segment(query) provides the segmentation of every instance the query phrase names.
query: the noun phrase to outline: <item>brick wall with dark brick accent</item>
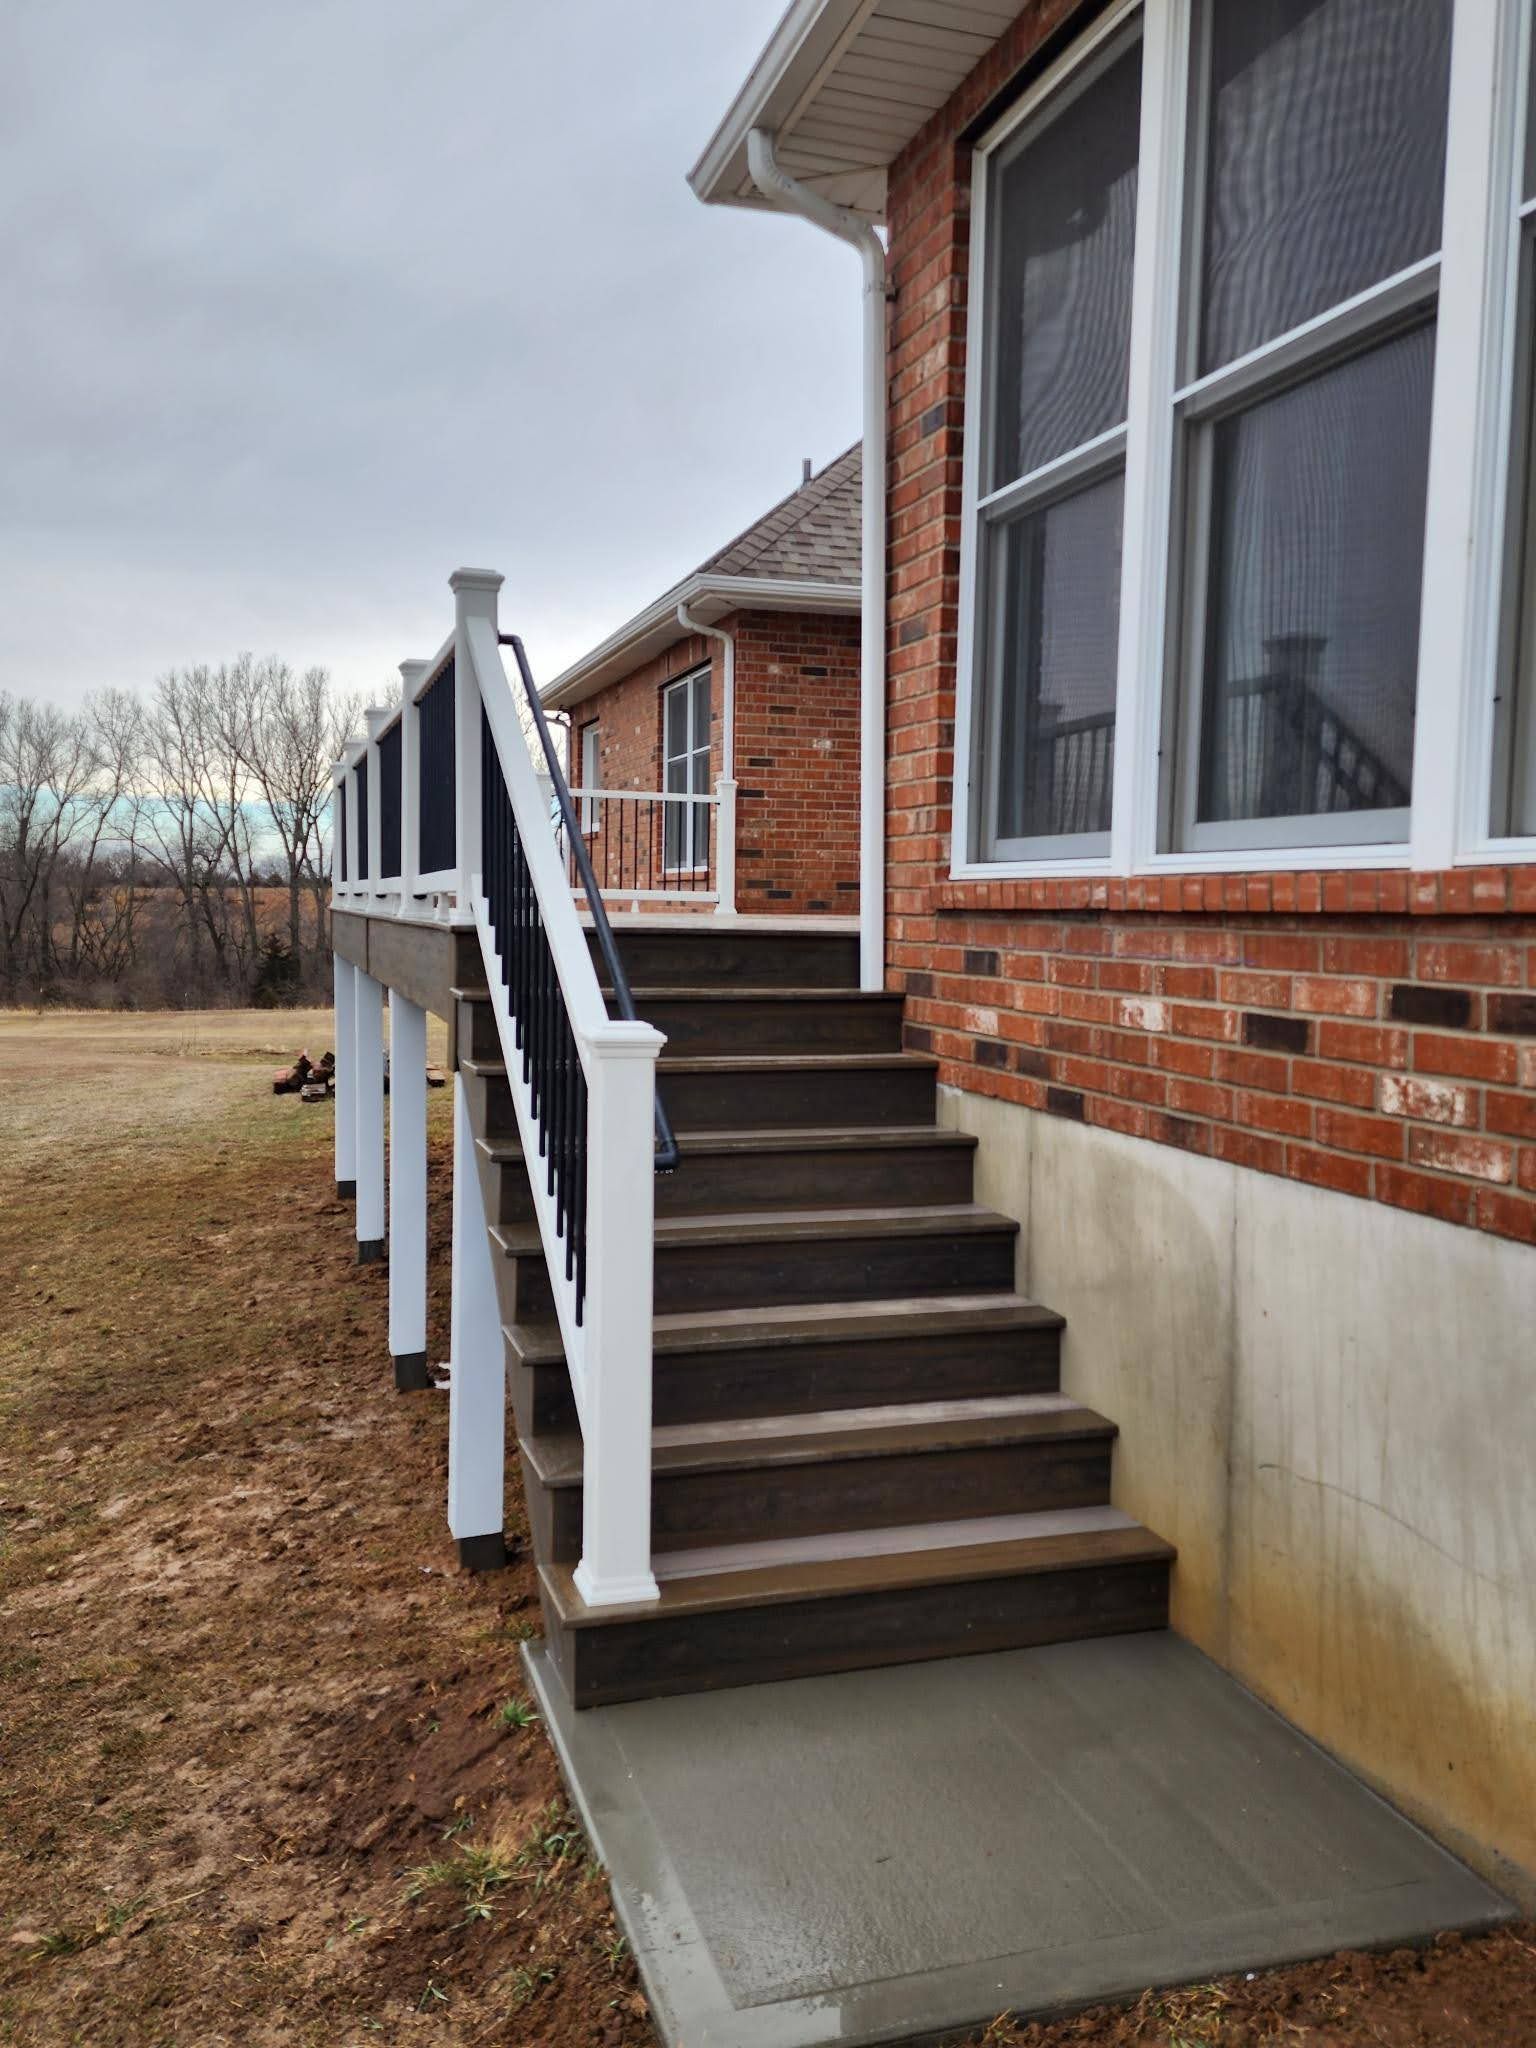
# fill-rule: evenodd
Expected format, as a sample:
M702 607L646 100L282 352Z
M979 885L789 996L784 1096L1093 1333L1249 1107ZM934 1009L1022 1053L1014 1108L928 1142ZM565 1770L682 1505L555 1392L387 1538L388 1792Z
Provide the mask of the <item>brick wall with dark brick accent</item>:
M1416 876L1399 871L968 883L949 880L972 135L1094 8L1068 0L1035 0L890 169L889 523L887 868L890 981L909 993L908 1043L939 1055L943 1081L1037 1110L1536 1243L1536 869L1511 866Z
M721 622L736 638L737 905L746 914L856 914L858 905L860 625L856 617L795 612L744 612ZM712 779L722 771L723 654L718 642L693 637L677 644L572 709L572 761L580 766L582 730L596 720L603 788L658 790L662 787L662 699L666 686L709 660L712 673ZM595 868L606 885L617 885L622 855L614 841L620 806L609 806L591 842ZM632 872L633 847L622 852L625 876ZM652 857L659 871L659 838Z

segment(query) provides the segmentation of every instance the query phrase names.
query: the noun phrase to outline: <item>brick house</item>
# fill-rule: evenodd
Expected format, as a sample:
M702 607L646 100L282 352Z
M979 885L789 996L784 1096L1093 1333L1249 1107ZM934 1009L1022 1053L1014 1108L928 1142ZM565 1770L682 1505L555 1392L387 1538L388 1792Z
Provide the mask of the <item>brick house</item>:
M545 705L569 716L571 777L595 869L615 904L655 909L709 904L753 914L852 913L857 910L861 463L857 445L802 482L799 488L567 670L543 692Z
M1530 1897L1536 1877L1536 661L1532 619L1531 279L1536 275L1536 108L1531 0L795 0L691 177L706 202L794 209L862 247L877 333L864 441L886 541L884 856L865 893L884 892L884 985L905 995L905 1046L938 1057L944 1118L980 1140L977 1193L1020 1221L1018 1288L1064 1313L1063 1386L1120 1422L1114 1499L1177 1544L1174 1626L1447 1839Z

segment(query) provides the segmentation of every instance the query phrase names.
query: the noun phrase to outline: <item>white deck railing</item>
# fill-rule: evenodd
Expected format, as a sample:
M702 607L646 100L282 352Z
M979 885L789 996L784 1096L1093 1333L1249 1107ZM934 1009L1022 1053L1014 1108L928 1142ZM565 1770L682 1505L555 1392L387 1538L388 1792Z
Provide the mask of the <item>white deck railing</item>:
M335 768L334 898L337 908L471 926L476 931L584 1445L583 1542L576 1587L591 1606L656 1598L650 1553L652 1269L659 1032L634 1018L616 953L608 966L622 1016L611 1016L570 881L572 804L560 789L562 835L551 825L550 762L534 767L519 714L524 679L509 680L497 625L498 574L462 569L450 579L456 602L455 631L431 662L404 663L405 698L399 711L369 714L367 737L349 742ZM462 1080L456 1076L453 1347L449 1525L462 1540L500 1523L501 1446L482 1442L505 1401L502 1323ZM611 944L600 897L587 906L600 942Z

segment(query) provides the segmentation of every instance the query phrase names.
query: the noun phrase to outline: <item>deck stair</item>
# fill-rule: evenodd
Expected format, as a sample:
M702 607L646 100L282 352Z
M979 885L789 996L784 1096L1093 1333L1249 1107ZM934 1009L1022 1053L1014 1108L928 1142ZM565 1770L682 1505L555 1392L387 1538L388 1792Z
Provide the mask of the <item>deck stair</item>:
M639 1014L668 1035L659 1075L682 1151L679 1167L656 1182L652 1536L659 1602L587 1609L574 1585L582 1525L582 1446L494 1022L484 989L458 990L460 1059L490 1226L512 1397L547 1629L556 1663L576 1705L1165 1626L1172 1548L1109 1504L1114 1425L1059 1390L1060 1317L1014 1292L1016 1223L974 1201L975 1140L937 1127L935 1062L901 1047L901 998L858 991L855 942L841 934L706 926L625 930L619 941Z

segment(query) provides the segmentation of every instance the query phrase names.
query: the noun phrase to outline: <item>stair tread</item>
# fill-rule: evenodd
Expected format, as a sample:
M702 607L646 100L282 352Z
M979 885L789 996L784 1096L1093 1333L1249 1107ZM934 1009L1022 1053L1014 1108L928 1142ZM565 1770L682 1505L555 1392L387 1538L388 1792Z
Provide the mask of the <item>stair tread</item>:
M631 993L638 1007L644 1000L744 1004L771 1001L778 1003L824 1004L899 1007L905 1002L900 992L819 986L755 985L734 983L718 985L654 984L632 985Z
M894 1150L913 1148L974 1151L979 1143L974 1135L935 1125L883 1125L761 1129L678 1131L676 1135L684 1158L747 1155L759 1152ZM477 1139L482 1154L493 1163L519 1163L524 1156L518 1139Z
M691 1310L658 1314L653 1323L653 1356L711 1355L722 1349L747 1349L829 1341L861 1342L952 1333L958 1341L971 1330L1005 1328L1058 1330L1065 1327L1062 1315L1011 1291L752 1307L730 1310ZM564 1357L557 1320L552 1316L507 1326L505 1333L525 1364L562 1363Z
M940 1234L965 1235L1018 1234L1018 1222L979 1204L936 1204L896 1207L720 1212L696 1216L657 1216L653 1229L656 1247L678 1248L759 1242L825 1241L830 1238L919 1237ZM536 1222L492 1224L490 1234L508 1256L529 1255L542 1247Z
M1116 1426L1097 1412L1061 1395L1018 1395L938 1401L680 1425L654 1429L652 1466L656 1475L743 1470L1001 1446L1113 1439ZM524 1439L520 1445L539 1481L550 1488L570 1487L582 1483L583 1455L581 1432L575 1429Z
M540 1577L560 1624L575 1629L679 1618L683 1615L1063 1570L1173 1561L1175 1548L1118 1509L1104 1507L1048 1510L1005 1517L831 1533L767 1543L665 1553L654 1558L661 1599L636 1605L588 1608L576 1590L570 1566L542 1564Z
M848 1072L887 1069L936 1069L940 1063L934 1055L894 1050L873 1052L738 1053L703 1054L691 1053L664 1059L668 1072L731 1072L760 1073L779 1070Z

